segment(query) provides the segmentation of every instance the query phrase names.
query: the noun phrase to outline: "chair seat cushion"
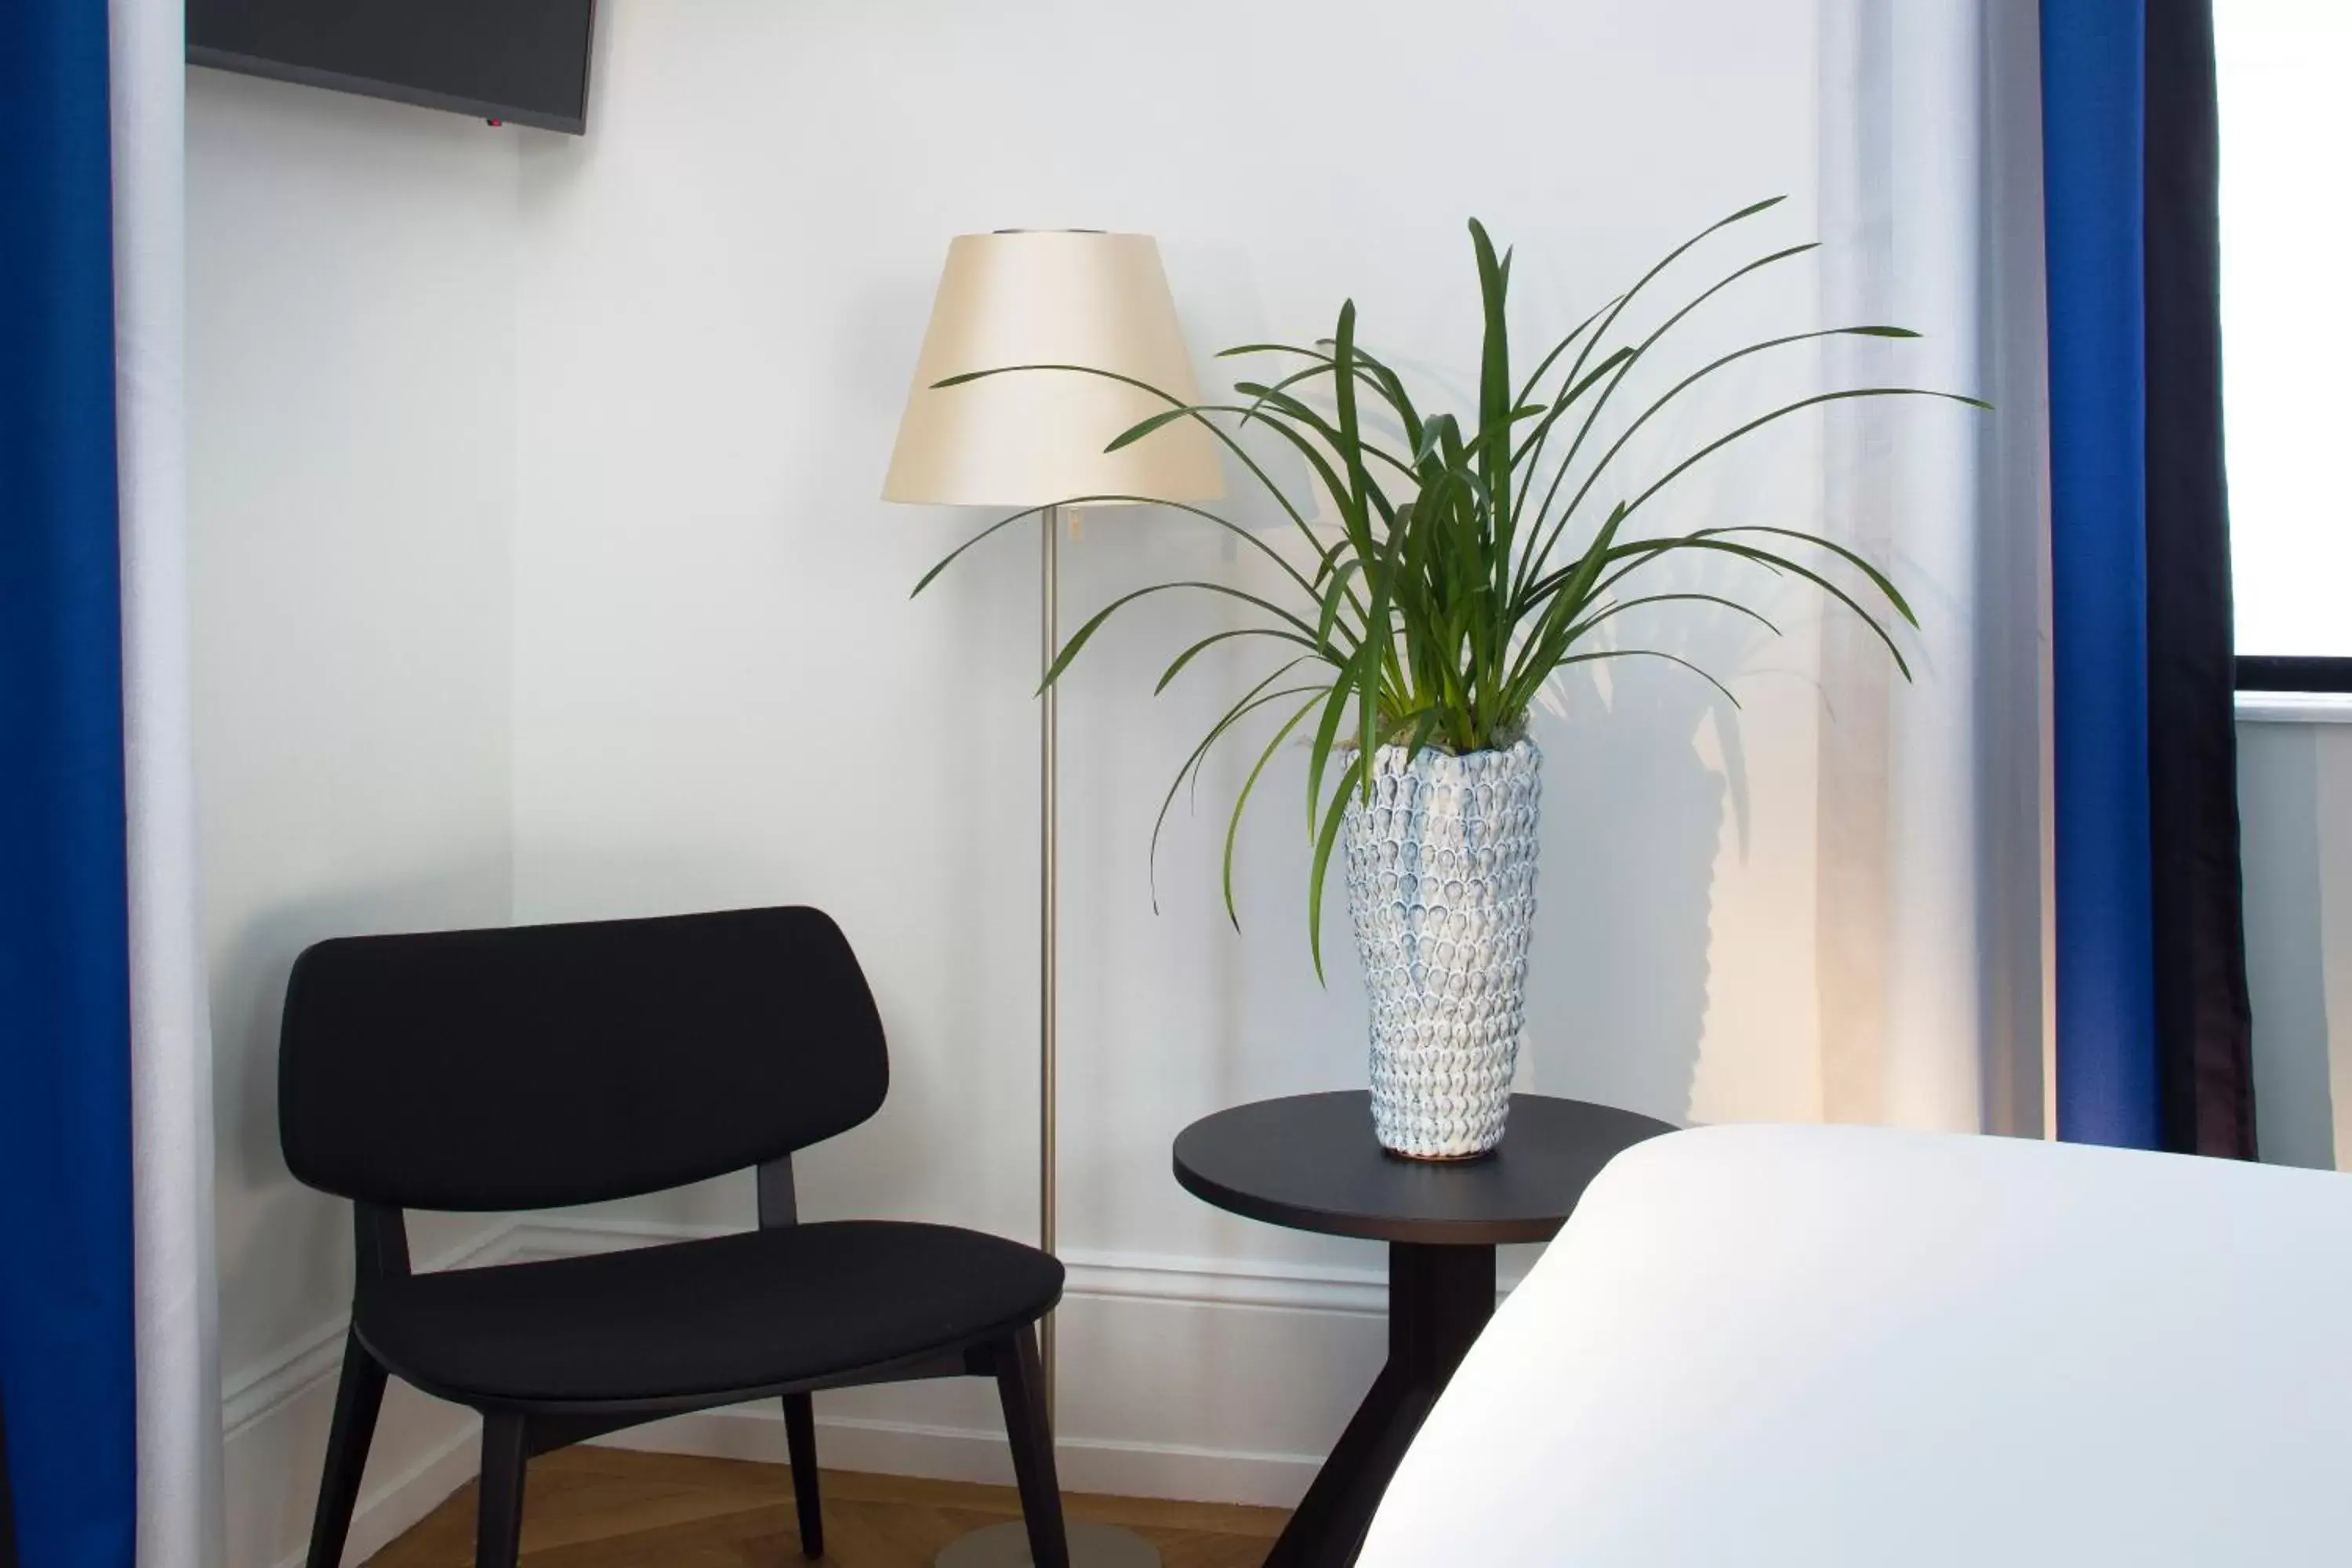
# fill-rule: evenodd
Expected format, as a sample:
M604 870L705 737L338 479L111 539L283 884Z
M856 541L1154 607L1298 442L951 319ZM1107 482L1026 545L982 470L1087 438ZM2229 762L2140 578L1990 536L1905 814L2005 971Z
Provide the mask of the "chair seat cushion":
M1050 1254L982 1233L932 1225L845 1221L798 1226L572 1258L430 1273L375 1283L362 1291L354 1314L359 1336L387 1369L428 1391L471 1404L664 1402L800 1382L992 1340L1037 1320L1060 1296L1064 1268Z

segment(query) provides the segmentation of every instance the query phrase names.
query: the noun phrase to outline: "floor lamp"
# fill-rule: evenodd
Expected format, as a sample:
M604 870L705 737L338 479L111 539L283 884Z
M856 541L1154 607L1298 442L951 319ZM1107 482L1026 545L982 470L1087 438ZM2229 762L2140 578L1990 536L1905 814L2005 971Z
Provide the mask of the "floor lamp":
M889 501L1017 510L1041 507L1041 659L1049 663L1058 646L1058 562L1063 507L1115 505L1119 496L1201 502L1222 494L1219 462L1208 432L1181 420L1113 454L1102 450L1118 434L1168 405L1147 391L1081 371L1027 371L940 388L936 383L964 373L1018 365L1062 364L1117 373L1190 401L1198 399L1191 363L1154 241L1148 236L1084 231L1005 231L956 237L950 247L883 493ZM1057 689L1045 688L1040 703L1040 1242L1047 1252L1055 1249L1057 932ZM1114 1527L1074 1521L1069 1527L1072 1568L1156 1568L1159 1554L1138 1536ZM1013 1522L971 1533L940 1553L940 1568L1008 1568L1031 1562L1024 1528ZM1053 1412L1055 1384L1053 1321L1046 1320L1043 1345L1047 1408Z

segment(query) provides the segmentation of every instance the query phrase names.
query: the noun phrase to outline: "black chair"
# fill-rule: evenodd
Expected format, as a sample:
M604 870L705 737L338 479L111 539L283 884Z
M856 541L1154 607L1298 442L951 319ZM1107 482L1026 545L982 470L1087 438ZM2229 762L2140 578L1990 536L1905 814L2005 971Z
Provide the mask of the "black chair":
M328 941L303 952L289 978L280 1043L280 1132L289 1169L305 1184L354 1201L357 1243L355 1299L309 1559L310 1568L338 1568L387 1374L483 1414L478 1568L510 1568L518 1555L526 1462L531 1456L670 1414L781 1396L803 1553L823 1552L812 1391L945 1375L992 1375L998 1384L1035 1563L1066 1568L1066 1548L1034 1325L1059 1299L1064 1270L1047 1253L972 1231L913 1223L795 1223L791 1154L866 1121L885 1100L888 1068L880 1019L860 968L839 928L814 909L773 909L650 920ZM403 1210L524 1210L635 1195L755 1168L760 1230L584 1258L420 1274L411 1272Z

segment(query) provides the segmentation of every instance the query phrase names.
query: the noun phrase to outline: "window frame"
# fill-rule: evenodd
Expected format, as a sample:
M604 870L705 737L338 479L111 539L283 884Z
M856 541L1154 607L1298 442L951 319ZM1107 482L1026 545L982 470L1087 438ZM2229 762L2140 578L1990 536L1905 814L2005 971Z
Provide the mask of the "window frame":
M2235 659L2235 689L2242 692L2336 694L2352 694L2352 657L2294 657L2238 655Z

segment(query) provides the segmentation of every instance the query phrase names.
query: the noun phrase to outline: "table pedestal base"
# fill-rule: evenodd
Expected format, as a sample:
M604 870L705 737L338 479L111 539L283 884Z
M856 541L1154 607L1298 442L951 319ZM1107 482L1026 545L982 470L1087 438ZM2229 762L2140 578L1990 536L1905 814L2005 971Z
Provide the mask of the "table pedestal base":
M1497 1274L1493 1247L1390 1244L1389 1360L1265 1561L1265 1568L1344 1568L1355 1561L1370 1522L1402 1456L1454 1372L1493 1313Z

